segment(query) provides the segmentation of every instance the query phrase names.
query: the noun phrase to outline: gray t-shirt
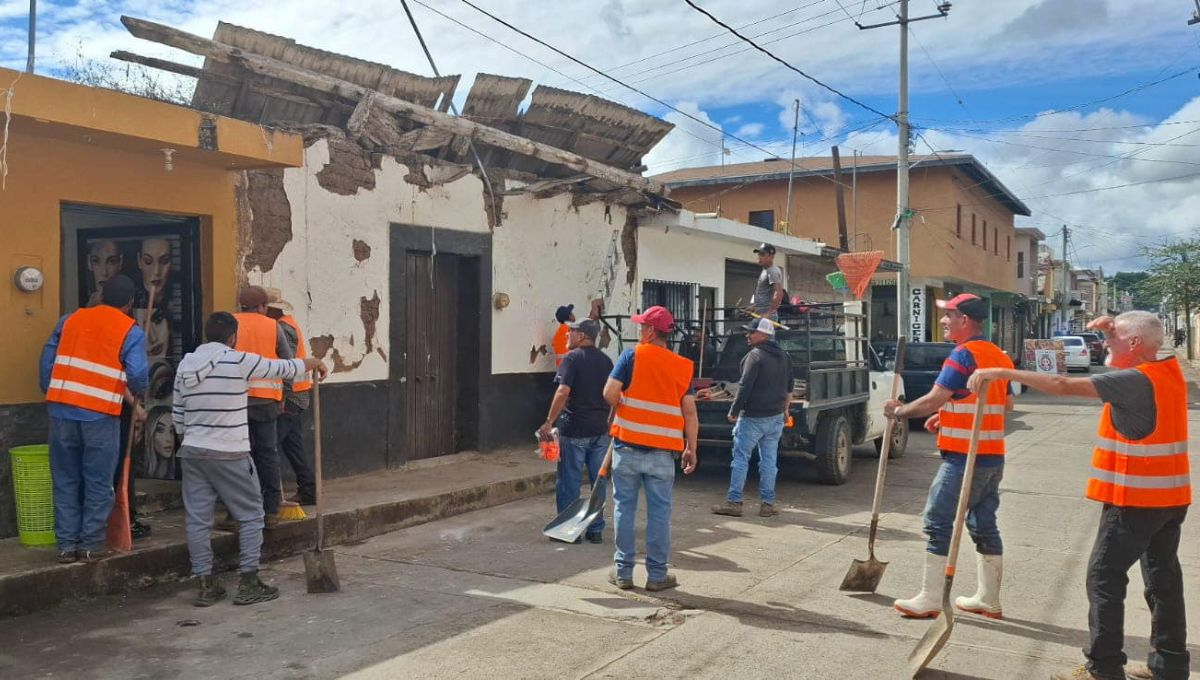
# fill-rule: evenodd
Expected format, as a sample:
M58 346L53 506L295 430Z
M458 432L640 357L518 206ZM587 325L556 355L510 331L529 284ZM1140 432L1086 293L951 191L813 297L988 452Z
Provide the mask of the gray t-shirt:
M774 292L773 288L775 284L783 285L783 275L780 267L774 265L763 268L759 278L753 300L754 311L759 314L765 314L770 309Z
M1157 418L1153 384L1148 377L1134 368L1130 368L1097 375L1091 378L1102 400L1112 406L1112 421L1119 434L1130 440L1140 440L1152 434L1156 426Z

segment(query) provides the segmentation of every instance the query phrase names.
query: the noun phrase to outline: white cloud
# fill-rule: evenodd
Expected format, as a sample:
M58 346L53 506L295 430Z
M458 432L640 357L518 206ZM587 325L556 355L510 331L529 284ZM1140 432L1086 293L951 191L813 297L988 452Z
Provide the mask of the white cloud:
M721 163L722 134L693 120L677 112L672 112L663 117L676 126L645 158L645 163L649 168L649 175L683 167L710 165L716 165ZM720 125L693 102L681 102L676 106L679 110L720 129Z
M765 128L765 125L761 123L749 123L741 126L735 133L738 137L756 137L762 134Z

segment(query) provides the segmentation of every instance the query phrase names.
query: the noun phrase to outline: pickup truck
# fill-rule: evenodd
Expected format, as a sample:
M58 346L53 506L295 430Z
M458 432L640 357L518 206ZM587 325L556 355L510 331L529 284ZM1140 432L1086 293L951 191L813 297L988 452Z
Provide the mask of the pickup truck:
M955 343L935 342L913 342L906 345L904 364L901 371L905 387L905 396L908 401L915 401L931 391L946 359L956 347ZM896 351L895 341L875 341L872 346L879 356L890 366ZM910 428L922 428L925 418L909 420Z
M849 480L853 461L852 446L872 441L881 452L886 423L882 405L891 395L893 375L867 343L863 302L812 304L779 319L789 330L776 329L776 341L792 358L795 386L790 414L794 425L784 429L779 455L813 459L820 483L839 485ZM697 400L700 423L699 447L732 448L732 426L725 417L738 388L741 359L749 350L744 331L736 323L725 323L725 334L713 373L696 385L718 387L719 398ZM904 454L908 438L908 423L897 423L889 458L899 458Z

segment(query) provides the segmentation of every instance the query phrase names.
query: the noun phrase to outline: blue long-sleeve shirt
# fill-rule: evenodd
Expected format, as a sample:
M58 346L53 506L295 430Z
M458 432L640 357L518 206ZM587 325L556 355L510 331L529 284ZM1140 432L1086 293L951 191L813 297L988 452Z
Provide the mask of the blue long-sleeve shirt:
M148 368L145 335L139 326L133 325L126 336L121 349L120 357L126 376L127 385L131 393L137 395L143 393L148 387ZM64 315L59 321L54 331L44 346L39 365L40 390L44 393L48 391L53 367L64 324L69 315ZM48 406L49 415L54 418L79 421L93 421L112 416L92 410L59 403L51 402Z

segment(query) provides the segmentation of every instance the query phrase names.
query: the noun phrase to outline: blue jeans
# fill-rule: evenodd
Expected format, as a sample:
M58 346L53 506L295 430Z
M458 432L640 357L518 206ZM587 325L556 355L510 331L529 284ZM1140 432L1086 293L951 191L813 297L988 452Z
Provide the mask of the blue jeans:
M646 538L646 566L650 581L662 581L667 577L667 565L670 548L670 526L672 493L676 466L672 452L659 449L645 449L628 447L617 441L613 454L612 475L614 490L615 555L616 577L631 580L636 554L636 520L639 491L644 488L647 504Z
M113 481L120 450L120 418L108 416L94 421L79 421L52 417L49 443L55 517L54 528L58 547L60 551L99 550L105 546L107 520L113 508L115 497Z
M1003 473L1003 465L984 467L977 465L974 472L966 520L966 526L978 552L987 555L1002 555L1003 548L997 521L997 513L1000 501L999 488ZM956 510L966 466L943 460L931 486L924 512L925 531L928 537L927 551L935 555L948 556Z
M726 500L734 503L741 502L750 460L756 445L759 452L759 496L762 503L774 503L778 448L785 422L784 416L780 414L775 416L752 418L743 415L739 417L733 429L733 453L731 467L731 478Z
M574 438L560 437L560 457L557 468L556 495L557 512L562 512L580 497L583 469L586 464L590 484L594 484L597 478L605 456L610 438L607 434L592 437ZM586 531L590 534L600 533L605 527L604 517L602 513L590 526Z

